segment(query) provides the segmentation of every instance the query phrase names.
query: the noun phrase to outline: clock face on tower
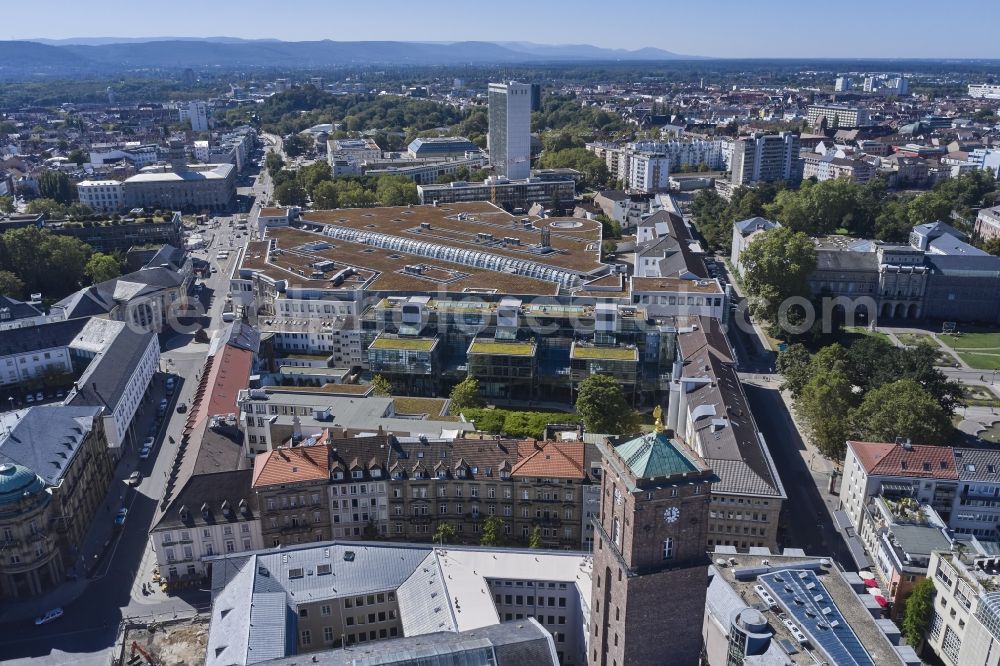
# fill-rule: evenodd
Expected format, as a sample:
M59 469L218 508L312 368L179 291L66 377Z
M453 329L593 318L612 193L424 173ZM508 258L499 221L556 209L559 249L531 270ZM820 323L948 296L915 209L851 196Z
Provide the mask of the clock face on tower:
M680 512L679 508L675 507L669 507L664 510L663 515L663 520L667 523L672 523L676 522L679 518Z

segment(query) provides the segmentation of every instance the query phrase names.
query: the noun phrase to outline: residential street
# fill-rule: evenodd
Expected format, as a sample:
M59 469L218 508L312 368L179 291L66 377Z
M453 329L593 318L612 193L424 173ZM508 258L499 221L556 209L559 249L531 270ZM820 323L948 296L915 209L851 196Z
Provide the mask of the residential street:
M168 332L161 335L161 369L137 418L136 435L141 440L154 420L158 403L165 393L166 372L178 377L178 388L170 400L166 417L158 433L153 455L147 460L139 460L135 449L128 448L117 468L103 508L98 511L83 551L88 552L87 544L101 555L92 577L67 583L46 595L22 604L5 605L0 613L0 632L4 665L29 664L33 666L72 663L77 666L106 665L121 622L125 618L164 619L187 616L209 609L208 591L169 596L159 591L144 596L141 584L150 583L155 561L147 538L188 413L178 414L175 407L183 402L190 406L210 345L193 342L193 334ZM203 281L201 298L208 315L200 320L208 326L210 336L223 325L221 317L227 294L229 278L239 245L247 241L247 232L237 239L235 228L228 226L229 218L220 218L219 226L204 233L210 239L207 248L199 254L219 269ZM58 605L65 609L65 617L45 626L35 626L33 618ZM109 528L114 514L123 503L129 509L126 524L116 535ZM135 468L142 472L142 482L133 490L123 482ZM214 255L221 248L232 249L228 260L217 262ZM110 536L108 548L102 546Z

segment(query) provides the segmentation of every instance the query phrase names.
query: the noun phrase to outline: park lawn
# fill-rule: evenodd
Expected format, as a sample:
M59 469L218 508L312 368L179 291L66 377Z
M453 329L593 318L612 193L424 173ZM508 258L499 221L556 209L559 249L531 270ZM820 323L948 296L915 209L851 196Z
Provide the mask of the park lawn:
M925 345L931 346L935 348L940 348L940 345L934 337L928 334L920 333L911 333L908 332L895 334L901 343L908 346Z
M866 327L854 326L846 326L842 328L843 333L850 337L861 336L871 336L881 339L887 343L892 344L891 339L887 334L877 331L873 332L868 330ZM846 340L847 344L849 344L851 340Z
M1000 332L993 332L991 333L965 333L958 335L952 335L942 334L938 336L943 342L955 350L978 349L986 349L995 348L1000 350Z
M973 353L958 351L958 356L967 364L974 369L983 370L1000 370L1000 354Z

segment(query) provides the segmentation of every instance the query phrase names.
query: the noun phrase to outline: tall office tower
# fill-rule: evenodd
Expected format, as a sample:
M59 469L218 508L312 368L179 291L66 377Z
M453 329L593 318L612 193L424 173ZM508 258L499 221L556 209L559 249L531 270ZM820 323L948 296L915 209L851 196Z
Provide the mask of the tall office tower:
M662 410L656 408L657 425L654 432L614 447L607 441L597 445L603 457L601 479L601 509L595 524L593 560L589 666L623 666L647 664L697 665L701 656L702 632L697 619L703 617L708 580L706 547L711 484L719 479L703 460L684 444L670 437L662 425Z
M850 77L837 77L835 84L835 91L839 92L843 92L850 91L852 87L852 81Z
M795 183L802 180L803 162L799 155L799 135L786 132L778 134L755 134L738 139L734 145L731 167L731 182L734 186L749 185L760 182L785 181Z
M530 174L530 149L531 85L512 81L508 83L491 83L488 88L489 112L488 148L491 162L495 168L496 175L506 177L511 180L528 178Z

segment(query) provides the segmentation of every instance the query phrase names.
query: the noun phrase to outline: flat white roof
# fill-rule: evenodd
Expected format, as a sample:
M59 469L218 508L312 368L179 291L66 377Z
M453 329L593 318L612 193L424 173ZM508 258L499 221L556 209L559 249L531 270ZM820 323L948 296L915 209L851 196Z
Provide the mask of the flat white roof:
M500 622L493 599L493 592L488 583L488 579L558 582L574 585L583 605L590 605L592 560L588 553L533 550L470 550L444 548L435 548L443 579L453 609L460 608L455 614L458 632L493 625Z

